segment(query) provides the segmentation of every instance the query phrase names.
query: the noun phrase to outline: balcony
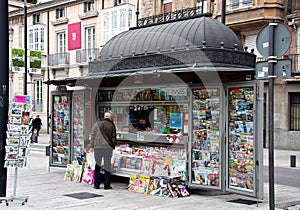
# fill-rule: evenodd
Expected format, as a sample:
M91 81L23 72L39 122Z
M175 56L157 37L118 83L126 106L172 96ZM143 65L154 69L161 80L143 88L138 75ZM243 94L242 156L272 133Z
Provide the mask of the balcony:
M76 53L76 62L79 63L88 63L90 61L96 60L98 58L99 54L99 49L97 48L90 48L92 49L77 50Z
M64 53L50 54L49 57L49 66L68 65L70 64L70 54L67 52L62 52Z
M199 7L188 8L171 12L147 17L138 19L138 27L160 23L165 22L181 19L203 15L202 7L201 6L197 6Z
M248 0L240 0L235 4L228 4L226 12L226 25L232 29L233 31L238 32L244 30L249 30L249 28L260 28L266 24L271 20L275 20L282 21L286 18L284 8L282 1L276 0L269 0L268 2L261 0L252 1ZM216 16L217 19L221 19L221 10Z
M288 15L293 14L299 14L300 12L300 2L298 1L292 0L288 0L288 1L287 9Z

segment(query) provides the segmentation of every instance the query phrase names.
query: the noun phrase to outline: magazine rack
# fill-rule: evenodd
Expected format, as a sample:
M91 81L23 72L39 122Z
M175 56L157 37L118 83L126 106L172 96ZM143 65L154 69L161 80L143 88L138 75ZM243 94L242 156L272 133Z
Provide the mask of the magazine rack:
M23 168L28 166L28 154L29 148L31 141L31 131L29 119L31 119L30 113L31 111L31 105L24 103L13 103L10 105L9 116L9 121L7 125L7 136L5 149L6 149L5 161L4 166L7 168L14 168L14 181L13 194L8 197L0 197L0 202L5 201L8 207L9 203L15 200L20 200L23 206L28 200L28 196L17 196L16 194L18 174L18 168Z

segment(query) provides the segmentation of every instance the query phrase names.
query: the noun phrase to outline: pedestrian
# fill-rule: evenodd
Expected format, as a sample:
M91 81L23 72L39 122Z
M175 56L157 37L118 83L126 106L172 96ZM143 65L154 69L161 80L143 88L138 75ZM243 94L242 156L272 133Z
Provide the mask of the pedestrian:
M42 122L38 114L34 120L33 118L32 125L32 134L33 142L36 142L37 144L38 140L39 132L41 128L42 124Z
M104 169L104 189L106 190L112 188L110 184L111 166L111 161L113 149L115 148L116 142L116 128L113 122L113 114L110 110L104 113L104 119L98 121L93 125L91 135L90 147L90 152L94 152L95 160L96 162L94 180L94 189L100 189L100 178L101 174L99 171ZM104 157L104 167L101 166L102 160Z

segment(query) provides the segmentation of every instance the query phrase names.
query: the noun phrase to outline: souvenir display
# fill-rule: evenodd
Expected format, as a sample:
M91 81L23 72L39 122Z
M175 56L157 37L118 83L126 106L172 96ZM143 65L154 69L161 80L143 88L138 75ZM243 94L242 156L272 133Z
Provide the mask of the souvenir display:
M52 102L53 100L52 109L52 160L52 164L63 165L67 165L69 162L69 149L70 127L70 98L69 94L64 94L60 95L56 94L58 95L52 95Z
M194 98L193 101L193 119L192 124L191 161L192 165L191 170L191 183L196 184L210 186L219 187L220 165L220 150L219 152L220 144L220 94L219 89L214 88L210 89L203 88L199 89L194 89L192 90Z
M85 107L84 104L84 96L83 91L82 93L78 93L73 95L73 156L72 160L77 160L84 152L84 111Z
M252 192L254 189L254 144L254 123L253 119L254 101L254 87L239 87L237 88L230 88L228 97L229 109L229 135L228 144L229 166L228 170L229 176L229 187L241 190Z
M31 110L31 106L32 105L18 102L19 103L15 102L10 105L9 116L7 127L7 136L5 149L6 153L4 166L7 167L14 167L12 168L19 167L28 167L28 158L29 146L31 142L31 129L29 125L29 121ZM15 120L19 118L21 120Z
M189 195L189 193L186 188L185 184L179 181L171 179L172 178L161 176L154 176L134 175L130 175L130 179L129 183L128 188L129 191L143 194L147 194L159 196L164 197L184 197Z
M185 149L181 148L165 147L139 146L132 146L128 144L122 144L115 147L113 155L113 159L112 170L114 173L133 174L138 174L152 176L159 176L176 177L182 180L186 180L187 174L187 165L186 154Z

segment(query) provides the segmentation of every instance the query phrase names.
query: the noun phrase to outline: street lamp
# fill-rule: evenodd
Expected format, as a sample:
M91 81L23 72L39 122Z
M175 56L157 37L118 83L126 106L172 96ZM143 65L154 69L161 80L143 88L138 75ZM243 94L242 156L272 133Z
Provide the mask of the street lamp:
M25 58L24 63L24 67L25 71L24 75L24 79L23 86L24 84L23 90L23 94L26 95L27 95L27 0L24 0L24 46L25 50L24 54Z

